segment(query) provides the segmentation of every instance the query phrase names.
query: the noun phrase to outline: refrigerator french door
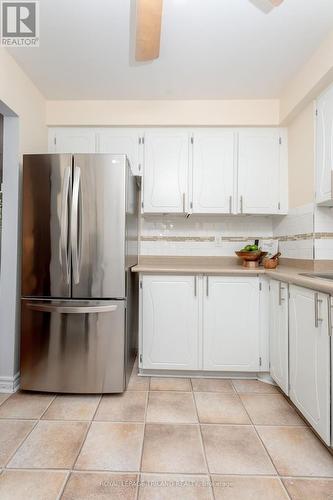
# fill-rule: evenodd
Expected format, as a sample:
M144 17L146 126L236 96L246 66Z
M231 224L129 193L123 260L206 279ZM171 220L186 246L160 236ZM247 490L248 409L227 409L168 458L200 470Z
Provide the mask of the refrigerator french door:
M129 235L137 239L137 188L125 155L85 154L49 154L45 155L25 155L23 165L23 214L21 354L21 388L30 390L81 393L123 392L131 363L131 339L134 334L128 329L135 328L127 313L135 309L133 293L127 298L128 290L132 290L130 266L137 262L137 245L129 244Z

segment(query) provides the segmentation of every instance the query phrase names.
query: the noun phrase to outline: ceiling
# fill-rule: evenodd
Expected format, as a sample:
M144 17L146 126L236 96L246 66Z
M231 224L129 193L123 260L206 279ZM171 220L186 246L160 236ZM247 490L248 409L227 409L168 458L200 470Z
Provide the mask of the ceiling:
M146 63L135 63L132 58L132 37L130 28L133 18L133 0L40 0L40 47L9 49L10 53L48 99L245 99L278 97L283 87L312 54L333 27L333 0L285 0L281 6L265 15L248 0L164 0L160 59Z

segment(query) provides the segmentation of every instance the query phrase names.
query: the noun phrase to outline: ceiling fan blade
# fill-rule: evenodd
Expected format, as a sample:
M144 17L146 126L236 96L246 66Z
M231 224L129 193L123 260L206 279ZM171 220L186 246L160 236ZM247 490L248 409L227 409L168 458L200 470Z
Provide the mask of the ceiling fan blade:
M155 59L159 57L160 45L160 39L162 15L163 0L137 0L136 9L136 38L135 59L138 61L146 61Z
M275 7L279 7L277 6L281 5L284 0L249 0L250 2L258 8L265 13L267 13L271 12L274 8Z

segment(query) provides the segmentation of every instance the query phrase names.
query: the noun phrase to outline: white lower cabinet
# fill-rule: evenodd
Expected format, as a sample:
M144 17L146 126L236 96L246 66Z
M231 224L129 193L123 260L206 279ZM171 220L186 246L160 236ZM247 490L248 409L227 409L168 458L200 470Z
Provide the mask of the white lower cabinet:
M279 281L271 280L270 285L270 315L269 313L270 321L269 341L270 351L270 374L273 379L279 386L287 396L289 392L289 336L288 313L289 306L288 302L288 284Z
M229 372L259 372L261 351L260 342L260 281L258 277L242 277L178 275L155 275L143 274L140 279L140 368L148 370L194 370ZM288 284L272 279L270 283L269 309L270 323L269 331L270 369L271 376L300 411L327 445L331 445L331 425L333 431L333 414L331 419L331 330L330 309L333 305L332 299L326 294L294 285Z
M142 358L141 367L147 369L199 370L201 368L199 361L199 310L198 303L197 276L144 275L141 280L142 287L141 294L141 352Z
M141 279L141 319L140 352L141 356L140 367L146 369L197 370L216 371L241 371L246 372L259 370L259 279L255 277L243 278L239 277L197 276L143 275Z
M330 445L330 350L329 297L325 294L297 286L291 284L290 292L290 398L327 445Z
M333 449L333 347L332 336L331 339L331 446ZM333 329L332 323L333 307L333 298L331 295L330 297L330 301L329 308L330 306L329 314L330 322L331 334Z
M204 282L203 325L203 369L211 371L259 371L259 279L255 277L240 277L206 276Z

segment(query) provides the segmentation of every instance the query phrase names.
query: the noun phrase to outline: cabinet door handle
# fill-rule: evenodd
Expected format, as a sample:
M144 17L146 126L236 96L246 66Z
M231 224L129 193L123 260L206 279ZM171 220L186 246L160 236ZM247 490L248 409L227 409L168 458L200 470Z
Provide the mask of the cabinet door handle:
M323 300L321 299L319 299L319 295L320 294L316 293L314 295L315 317L315 328L318 328L321 321L323 321L323 319L319 317L319 304L323 302Z
M229 212L231 215L232 211L232 195L230 195L229 198Z
M194 295L196 298L197 294L197 276L194 276Z
M206 279L206 295L208 298L209 294L209 277L207 274Z
M282 296L282 290L285 290L285 287L283 287L281 282L279 282L279 306L281 306L283 301L285 300Z
M243 196L240 196L240 212L243 213Z

